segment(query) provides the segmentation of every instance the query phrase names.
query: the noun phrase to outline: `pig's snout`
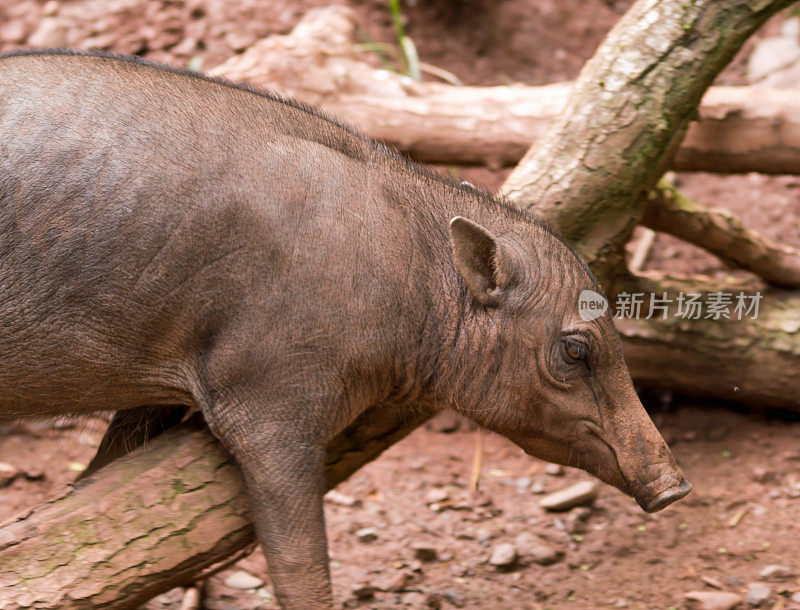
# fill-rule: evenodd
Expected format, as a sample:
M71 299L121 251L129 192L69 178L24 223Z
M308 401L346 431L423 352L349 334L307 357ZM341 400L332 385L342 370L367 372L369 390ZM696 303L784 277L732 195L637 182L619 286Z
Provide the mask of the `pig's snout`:
M665 508L669 505L686 496L692 489L692 485L684 478L682 474L678 473L677 475L671 474L663 476L646 486L642 493L635 496L638 503L645 512L651 513L659 511Z

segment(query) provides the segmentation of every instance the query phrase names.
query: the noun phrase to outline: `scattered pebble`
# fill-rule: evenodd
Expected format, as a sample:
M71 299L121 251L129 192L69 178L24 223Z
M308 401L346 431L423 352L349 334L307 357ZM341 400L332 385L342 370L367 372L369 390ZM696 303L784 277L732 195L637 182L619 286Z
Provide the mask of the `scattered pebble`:
M771 471L764 467L755 467L752 471L752 476L754 481L761 483L765 483L774 482L776 479L775 473Z
M490 542L494 535L489 529L483 528L479 528L475 533L475 539L483 546L488 546Z
M325 499L331 503L334 504L347 507L353 507L361 505L361 501L360 500L339 492L332 490L325 495Z
M693 591L685 594L684 597L688 600L694 603L694 607L698 610L730 610L743 601L742 597L734 593L719 591Z
M540 538L529 532L523 532L516 537L515 542L515 547L518 553L525 556L535 563L545 566L550 565L560 560L563 554L559 551L552 548L543 542Z
M540 506L546 510L553 511L565 511L578 506L591 505L597 498L599 491L599 483L595 481L591 481L585 480L547 495L540 500Z
M550 463L548 463L544 470L545 474L552 476L562 476L564 473L564 469L561 465Z
M375 587L371 585L363 583L357 583L352 590L352 594L355 598L363 600L369 599L373 598L376 591Z
M786 566L778 565L768 565L759 573L760 577L766 580L778 581L786 579L794 575L792 569Z
M426 424L426 428L433 431L441 433L451 433L456 431L461 427L462 417L457 413L450 410L446 410L439 413Z
M701 579L704 583L716 589L722 590L723 586L722 583L716 579L706 576L702 576Z
M514 482L515 486L521 491L525 491L530 487L532 483L532 479L529 477L519 477Z
M763 583L754 582L756 583L750 583L745 594L745 599L746 603L753 607L759 607L765 604L770 598L772 593L770 587Z
M449 494L446 489L440 488L434 488L427 493L425 500L426 504L432 504L442 502L449 498Z
M41 480L45 478L44 471L40 469L31 469L23 470L11 464L4 462L0 462L0 488L8 485L18 478L24 478L30 481Z
M247 572L239 570L232 573L225 579L224 584L228 587L240 590L247 590L256 589L263 586L263 581L260 579Z
M414 591L412 592L405 593L401 596L400 600L403 605L412 607L413 608L424 608L428 597L424 594L419 592Z
M9 484L16 478L21 474L19 469L12 465L4 462L0 462L0 486L4 486Z
M437 550L429 545L422 543L414 543L412 546L415 558L425 562L435 561L438 556Z
M369 543L375 541L377 538L377 531L373 528L363 528L355 532L355 534L358 540L363 543Z
M533 494L543 494L546 490L544 482L538 479L533 482L530 488L530 492Z
M585 506L579 506L570 511L565 520L565 528L568 533L580 533L585 531L587 521L592 512L590 508Z
M489 563L499 569L507 569L511 567L516 563L517 557L517 550L513 544L503 543L496 546L493 550L489 560Z
M458 608L464 607L466 604L466 598L462 593L453 590L449 590L444 593L445 597L450 604Z
M800 592L796 592L790 597L791 601L798 603L800 603Z

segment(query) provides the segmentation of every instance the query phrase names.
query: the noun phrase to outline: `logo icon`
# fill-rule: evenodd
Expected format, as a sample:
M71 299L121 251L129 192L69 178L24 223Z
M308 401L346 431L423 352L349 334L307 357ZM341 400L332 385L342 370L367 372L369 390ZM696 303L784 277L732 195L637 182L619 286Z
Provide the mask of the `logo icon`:
M609 307L608 301L600 294L591 290L584 290L579 294L578 307L580 318L584 321L592 321L604 315Z

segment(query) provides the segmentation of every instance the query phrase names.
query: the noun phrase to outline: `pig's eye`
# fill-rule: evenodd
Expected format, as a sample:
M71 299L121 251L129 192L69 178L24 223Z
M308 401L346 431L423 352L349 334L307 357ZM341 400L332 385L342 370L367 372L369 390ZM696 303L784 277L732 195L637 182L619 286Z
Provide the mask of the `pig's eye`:
M588 353L587 346L582 342L572 339L566 339L562 341L562 351L566 361L570 363L586 360Z

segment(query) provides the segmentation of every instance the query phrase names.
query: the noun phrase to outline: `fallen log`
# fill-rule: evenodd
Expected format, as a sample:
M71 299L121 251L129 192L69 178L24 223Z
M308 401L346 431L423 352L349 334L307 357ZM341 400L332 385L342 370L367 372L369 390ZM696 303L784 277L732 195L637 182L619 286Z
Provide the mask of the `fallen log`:
M633 377L640 384L696 396L742 403L749 405L796 411L800 410L800 384L797 373L800 361L800 291L784 291L774 289L762 292L757 319L749 315L740 320L735 314L727 318L688 318L675 315L617 319L615 323L622 337L626 361ZM652 294L669 299L674 303L680 293L707 295L711 293L737 294L741 291L752 292L752 288L741 284L717 282L698 278L682 278L659 273L630 277L623 289L629 293Z
M0 526L0 606L5 610L28 608L60 610L105 608L132 609L158 594L195 581L220 562L254 545L254 532L247 510L239 468L209 432L195 421L173 428L144 447L106 466L60 497L27 511ZM368 411L330 443L326 468L329 490L429 418L427 413L403 414L391 408Z
M396 73L371 67L356 49L354 21L339 13L312 13L291 34L266 38L212 70L213 74L283 92L323 108L334 115L353 122L370 135L408 153L418 161L437 164L484 165L494 168L515 165L564 109L573 84L563 83L534 87L520 85L485 87L459 87L433 82L418 83ZM796 91L750 87L710 87L706 93L670 167L679 170L729 173L756 172L771 174L800 174L800 97Z
M667 181L662 179L646 198L645 212L641 222L645 226L653 230L667 233L700 247L715 255L732 267L750 271L774 286L800 288L800 251L777 243L747 228L740 220L724 209L709 209L679 191Z
M534 87L517 86L477 87L456 87L444 85L413 85L403 97L352 95L320 102L325 109L336 115L349 118L372 136L408 152L415 160L438 164L483 165L493 168L517 165L529 144L543 135L549 125L563 110L572 85L564 83ZM731 173L800 174L800 97L796 91L764 88L719 86L710 88L703 99L682 143L670 165L674 170Z

